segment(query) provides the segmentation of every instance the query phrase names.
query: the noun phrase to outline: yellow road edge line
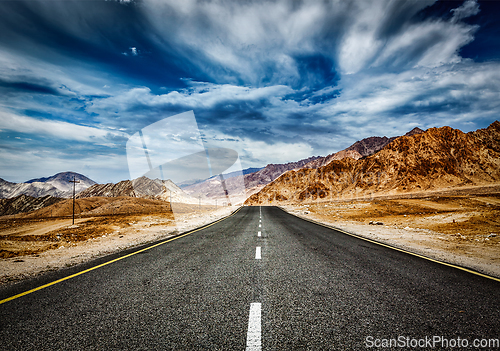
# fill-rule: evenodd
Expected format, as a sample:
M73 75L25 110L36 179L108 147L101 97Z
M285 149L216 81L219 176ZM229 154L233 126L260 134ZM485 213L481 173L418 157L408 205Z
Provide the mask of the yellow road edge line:
M148 250L194 233L203 229L205 229L222 221L232 216L238 212L242 207L241 207L229 215L216 221L206 225L175 237L147 247L118 258L108 261L96 266L68 276L51 282L16 295L10 297L0 301L0 305L7 302L29 294L48 287L70 279L89 272L107 265L115 262L129 257Z
M317 221L305 218L298 216L287 211L280 206L276 206L283 211L289 214L298 218L321 226L338 231L344 234L369 242L398 251L427 260L433 262L443 265L458 269L469 273L496 281L500 283L500 278L499 278L482 273L460 266L435 259L419 254L403 249L380 242L355 234L347 232L339 228L334 227Z

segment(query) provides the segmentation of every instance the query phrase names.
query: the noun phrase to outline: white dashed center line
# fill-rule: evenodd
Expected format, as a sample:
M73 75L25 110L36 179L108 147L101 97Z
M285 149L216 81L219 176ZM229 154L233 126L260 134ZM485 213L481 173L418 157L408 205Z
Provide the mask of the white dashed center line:
M259 229L261 226L261 224L259 224Z
M261 231L258 231L258 237L261 237Z
M261 259L261 247L256 247L256 252L255 259Z
M248 329L247 334L246 351L262 351L261 340L261 303L251 303L250 308Z

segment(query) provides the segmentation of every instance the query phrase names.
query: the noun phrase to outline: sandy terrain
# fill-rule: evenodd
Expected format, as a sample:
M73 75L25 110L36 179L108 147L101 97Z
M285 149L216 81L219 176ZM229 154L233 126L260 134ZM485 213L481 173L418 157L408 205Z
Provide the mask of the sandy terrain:
M371 201L344 201L313 203L306 205L286 205L282 207L291 213L337 227L349 232L426 256L473 269L500 278L500 193L490 194L466 195L441 197L437 196L414 199L375 199Z
M160 211L156 208L143 208L151 212L147 214L115 214L102 210L110 206L107 198L104 208L102 205L99 210L93 209L94 213L83 218L77 218L73 227L71 218L53 218L49 217L37 218L32 214L17 216L6 216L0 219L0 284L4 284L33 276L46 271L74 265L101 256L145 243L167 238L214 221L230 214L236 207L216 207L185 205L175 205L175 219L171 212ZM137 201L130 198L125 201ZM119 206L122 210L125 206Z

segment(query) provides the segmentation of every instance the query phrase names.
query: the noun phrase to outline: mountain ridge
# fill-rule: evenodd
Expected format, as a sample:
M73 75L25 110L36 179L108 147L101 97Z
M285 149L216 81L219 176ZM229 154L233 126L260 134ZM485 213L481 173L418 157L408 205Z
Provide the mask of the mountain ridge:
M74 172L61 172L49 177L33 179L23 183L13 183L0 178L0 198L13 198L21 195L25 195L33 197L42 197L49 195L54 197L65 198L72 196L73 188L73 184L68 181L73 179L73 177L80 182L75 184L76 192L79 192L96 183L96 182L81 174Z
M379 151L387 145L398 138L400 136L391 137L389 138L385 136L381 137L376 136L372 136L357 141L350 146L340 151L336 152L324 157L322 157L307 164L304 168L318 168L326 165L335 160L339 160L348 157L355 159L358 159L369 156ZM416 127L403 136L411 136L425 132L421 128Z
M287 172L271 183L267 185L258 193L247 199L247 204L267 203L269 201L300 201L310 200L346 198L371 194L393 194L453 187L489 184L500 182L500 122L495 121L489 127L466 133L450 127L431 128L422 133L412 133L395 139L378 152L362 159L345 158L333 161L316 169L305 169Z

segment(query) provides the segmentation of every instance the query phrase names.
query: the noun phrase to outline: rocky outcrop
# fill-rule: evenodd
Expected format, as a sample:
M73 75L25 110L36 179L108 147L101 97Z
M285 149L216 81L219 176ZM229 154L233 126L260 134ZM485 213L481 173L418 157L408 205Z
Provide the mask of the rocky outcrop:
M183 190L170 180L151 179L144 176L133 180L125 180L118 183L96 184L83 191L77 195L77 198L102 197L131 197L157 199L168 201L185 203L198 204L199 200L192 197L185 193Z

